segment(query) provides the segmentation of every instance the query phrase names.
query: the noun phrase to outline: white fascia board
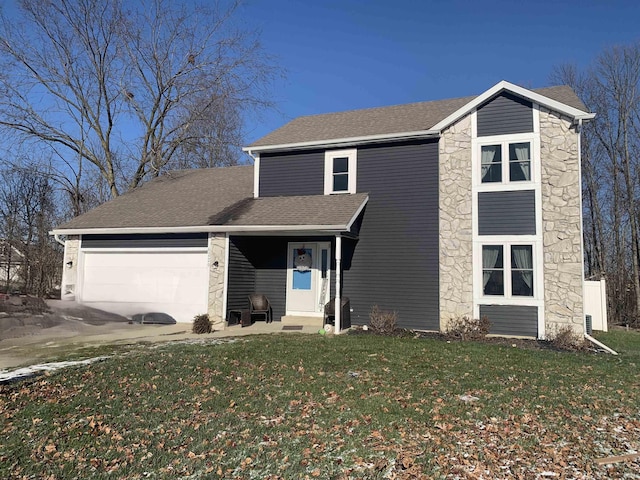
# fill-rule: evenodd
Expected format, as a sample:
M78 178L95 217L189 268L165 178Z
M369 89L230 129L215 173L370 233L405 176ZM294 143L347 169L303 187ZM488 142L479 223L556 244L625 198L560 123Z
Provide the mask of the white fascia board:
M437 137L440 132L433 129L427 130L374 135L367 136L342 138L284 144L247 147L242 147L244 152L255 152L281 150L290 150L301 149L310 147L325 148L334 148L352 146L360 144L375 143L393 140L401 140Z
M346 227L350 231L352 226L368 202L369 198L368 195L363 201L354 214L351 219L348 223Z
M349 225L204 225L205 226L169 227L101 228L69 229L61 229L48 232L52 235L79 235L102 234L137 234L160 233L204 233L245 232L308 232L317 231L325 233L336 233L348 231Z
M517 95L528 99L533 102L547 107L552 110L562 113L575 119L589 120L595 118L595 114L586 112L557 101L527 89L503 80L492 87L432 127L432 130L441 131L495 95L503 91L509 91Z

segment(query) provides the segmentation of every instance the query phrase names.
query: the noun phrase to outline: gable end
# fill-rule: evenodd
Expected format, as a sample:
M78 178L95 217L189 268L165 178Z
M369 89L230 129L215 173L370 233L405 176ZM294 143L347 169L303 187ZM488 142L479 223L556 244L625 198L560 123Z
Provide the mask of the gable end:
M533 132L533 124L532 103L508 92L503 92L477 108L477 130L478 136L487 136L508 134L525 133Z

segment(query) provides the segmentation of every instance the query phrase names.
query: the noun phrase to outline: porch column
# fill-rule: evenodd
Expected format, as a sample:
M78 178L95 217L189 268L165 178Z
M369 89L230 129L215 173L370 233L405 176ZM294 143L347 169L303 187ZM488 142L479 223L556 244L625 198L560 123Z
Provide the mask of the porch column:
M208 303L208 314L214 330L223 330L225 327L226 279L227 271L227 236L223 233L210 233L208 241L209 288Z
M341 328L341 249L341 235L336 235L335 257L336 271L336 279L335 286L336 292L334 309L335 315L335 333L339 335Z

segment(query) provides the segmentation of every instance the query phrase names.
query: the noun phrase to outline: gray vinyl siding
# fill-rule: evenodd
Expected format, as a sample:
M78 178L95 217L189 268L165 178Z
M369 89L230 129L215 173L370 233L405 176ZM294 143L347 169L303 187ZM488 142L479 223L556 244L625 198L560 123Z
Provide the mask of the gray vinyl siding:
M101 234L83 235L81 242L82 248L139 248L202 247L206 248L208 244L208 233L184 233L182 234L119 234L115 235Z
M358 149L357 166L357 191L369 193L369 201L363 213L358 240L343 240L343 271L342 294L350 298L352 311L352 324L365 324L369 322L369 313L373 305L398 313L400 327L433 330L439 329L438 189L438 141L425 141L393 145L381 145Z
M272 196L317 195L324 194L324 151L313 151L313 152L278 154L262 154L260 158L259 179L259 196L264 197Z
M229 252L227 310L242 310L248 308L248 296L256 291L255 285L256 281L256 272L254 267L237 245L241 240L236 237L230 237L229 244Z
M538 334L538 307L534 306L492 305L480 305L480 317L487 317L491 324L490 329L490 334L507 335L524 336L537 338Z
M477 109L477 128L478 136L485 136L509 134L533 132L533 116L531 103L509 93L502 93Z
M535 193L532 189L522 191L494 192L482 192L478 194L478 235L536 235Z

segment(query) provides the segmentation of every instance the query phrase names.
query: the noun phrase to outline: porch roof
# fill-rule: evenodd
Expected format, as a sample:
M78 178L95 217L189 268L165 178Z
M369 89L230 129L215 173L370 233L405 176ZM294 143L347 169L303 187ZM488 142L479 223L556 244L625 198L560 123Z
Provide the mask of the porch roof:
M325 195L291 196L248 198L240 201L209 218L209 226L220 226L220 230L233 231L282 231L301 230L308 231L312 230L325 231L349 231L368 200L368 193Z

